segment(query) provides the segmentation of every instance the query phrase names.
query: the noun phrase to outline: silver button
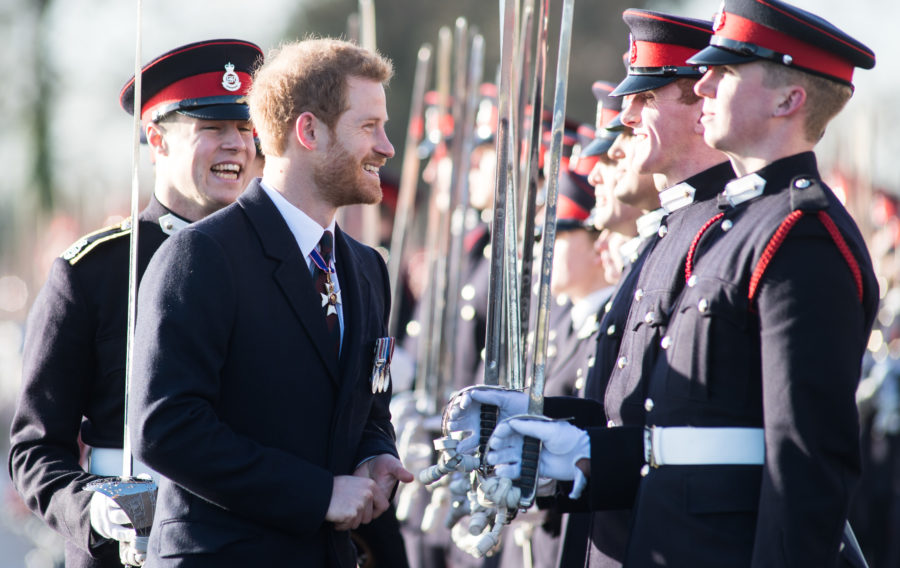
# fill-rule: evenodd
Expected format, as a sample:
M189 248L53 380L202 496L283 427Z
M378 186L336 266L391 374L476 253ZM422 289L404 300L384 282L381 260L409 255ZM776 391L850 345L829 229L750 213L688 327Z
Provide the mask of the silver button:
M643 465L643 466L640 471L640 476L645 477L649 474L650 470L650 466L647 464Z
M604 307L604 311L607 313L611 310L612 306L612 301L610 301L606 303Z
M784 54L786 55L783 55L782 60L784 65L789 66L792 64L793 60L792 56L788 54Z
M576 378L579 379L583 376L584 373L582 368L579 367L576 371Z
M616 422L613 420L608 420L607 425L608 428L611 428L616 427Z
M644 294L644 292L642 289L638 288L635 292L634 297L635 301L639 301L643 298Z
M476 291L474 286L471 284L466 284L461 290L461 298L465 300L470 300L474 299Z
M611 336L615 334L616 330L616 327L614 323L607 327L606 334Z
M727 219L722 222L721 227L724 232L725 232L729 231L733 226L733 222L729 219Z
M701 313L705 313L708 311L709 307L709 302L707 299L703 298L698 303L698 309Z
M583 388L584 384L584 380L583 378L579 378L575 381L574 385L577 390L581 390Z
M555 340L557 334L556 330L551 329L548 333L548 339L551 341Z
M691 275L691 277L689 278L687 283L689 287L693 287L697 284L698 279L696 275Z
M661 239L667 235L668 229L666 225L661 225L658 230L658 235Z
M461 318L466 321L471 321L475 316L475 308L470 305L465 305L460 309Z
M587 362L587 364L588 368L592 368L594 366L595 362L595 356L591 355L593 356L590 356Z
M652 399L651 398L647 398L644 403L644 407L647 412L651 412L652 411L654 407L654 403Z
M801 179L797 179L794 183L794 187L798 188L799 189L804 189L808 188L811 184L811 181L807 178L799 178Z
M672 345L673 341L671 337L669 336L664 336L661 341L660 344L662 349L667 350Z
M656 317L656 315L654 311L650 311L645 314L644 321L648 324L652 324Z
M619 369L623 369L627 364L627 357L623 356L617 359L617 365Z

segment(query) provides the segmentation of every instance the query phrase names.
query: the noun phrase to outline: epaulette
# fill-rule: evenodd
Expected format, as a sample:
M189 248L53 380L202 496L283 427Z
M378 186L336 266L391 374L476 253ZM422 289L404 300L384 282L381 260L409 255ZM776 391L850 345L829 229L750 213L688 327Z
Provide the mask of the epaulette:
M90 251L102 243L122 236L129 235L131 230L131 220L130 217L117 224L108 226L88 234L82 237L68 248L60 257L73 265L86 255Z
M829 208L829 201L826 193L824 187L818 179L811 176L803 175L795 177L791 182L790 187L790 193L791 207L792 211L802 210L805 211L817 211Z

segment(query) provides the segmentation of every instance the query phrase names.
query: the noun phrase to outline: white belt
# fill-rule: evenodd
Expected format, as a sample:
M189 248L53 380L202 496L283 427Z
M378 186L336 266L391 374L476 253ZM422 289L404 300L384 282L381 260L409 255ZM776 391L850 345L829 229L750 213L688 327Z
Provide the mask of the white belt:
M644 430L644 452L647 463L654 467L665 465L723 465L727 464L748 465L763 465L765 458L764 432L762 428L718 427L662 427L652 426Z
M123 457L123 450L116 448L91 448L88 471L93 474L110 477L115 476L120 476L122 473ZM151 476L154 480L159 481L160 475L145 464L137 460L133 460L133 475L147 474Z

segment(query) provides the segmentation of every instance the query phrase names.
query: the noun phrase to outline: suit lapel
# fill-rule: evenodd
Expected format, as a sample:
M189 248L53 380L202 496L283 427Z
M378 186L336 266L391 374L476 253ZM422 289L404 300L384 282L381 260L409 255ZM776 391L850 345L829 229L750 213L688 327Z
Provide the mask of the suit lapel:
M367 325L366 316L370 313L369 296L372 292L369 276L363 268L368 265L360 255L358 249L338 227L336 233L336 245L339 257L337 267L343 303L344 324L340 363L341 383L347 386L349 380L351 383L359 377L360 367L368 361L364 335Z
M311 342L328 371L332 382L338 383L338 372L337 361L333 354L333 349L329 344L327 327L322 313L320 297L315 289L311 274L293 235L278 210L255 180L242 195L238 201L248 217L260 240L265 255L280 262L273 274L274 279L292 310L300 321Z

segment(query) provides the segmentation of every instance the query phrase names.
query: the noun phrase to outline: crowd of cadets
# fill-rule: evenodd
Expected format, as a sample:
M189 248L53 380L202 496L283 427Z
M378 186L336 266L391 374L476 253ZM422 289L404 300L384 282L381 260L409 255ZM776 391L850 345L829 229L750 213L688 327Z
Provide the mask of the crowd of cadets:
M856 325L853 346L841 344L842 336L822 340L824 348L844 352L840 362L851 380L833 388L850 397L879 295L870 259L852 220L819 177L811 151L783 156L754 170L736 172L731 158L742 149L712 149L698 125L704 108L701 81L708 69L765 61L849 85L849 68L874 66L874 56L862 45L816 17L778 1L728 0L714 22L631 8L622 15L631 34L624 80L592 84L598 110L593 124L565 120L560 172L545 394L599 402L586 420L582 407L559 403L580 428L638 430L653 424L704 426L761 426L763 408L788 395L797 376L783 376L775 394L748 385L763 372L798 373L821 339L777 334L763 361L752 359L767 338L745 334L770 309L789 320L798 308L789 297L762 297L766 269L790 281L791 268L809 263L782 222L794 212L828 212L827 234L842 255L827 256L829 269L846 280L858 306L840 312ZM822 481L817 495L778 485L783 478L761 478L758 465L690 465L691 479L668 475L679 467L620 473L635 454L591 431L592 477L607 479L609 492L591 482L589 499L576 503L561 495L542 497L507 528L500 546L486 558L474 558L455 547L444 521L451 503L415 482L411 490L401 487L389 511L353 532L362 567L620 566L649 566L665 560L652 552L716 566L724 559L747 566L771 552L780 547L804 553L811 534L776 524L811 506L794 500L834 501L847 513L872 566L900 566L900 544L888 536L900 530L900 366L897 286L888 276L880 285L888 293L876 323L877 344L869 343L858 396L863 463L856 462L856 412L841 401L806 411L832 413L810 419L840 423L841 476L863 475L854 500ZM497 88L487 83L480 90L478 122L467 178L469 202L462 229L459 289L446 291L459 297L455 337L435 339L452 344L452 371L442 393L483 383L496 157ZM118 554L90 522L91 497L74 487L88 477L71 474L44 497L48 463L71 473L81 468L71 457L47 462L33 433L58 437L62 448L76 443L78 422L42 423L38 381L25 390L14 426L10 467L18 489L51 526L67 535L71 565L114 565ZM423 283L429 280L424 243L438 195L447 191L452 126L440 125L445 137L438 145L426 138L419 151L426 164L413 232L419 238L403 258L400 322L393 374L395 402L412 394L429 311ZM88 237L62 256L56 269L61 298L97 254L81 262L90 249L113 239L117 263L124 263L126 226ZM883 274L896 274L896 243L900 241L895 202L884 195L878 203L873 256ZM407 420L423 406L392 407L398 440L415 438L420 446L442 435L434 415ZM90 437L121 431L121 397L116 393L108 410L74 409L94 423L109 419L112 425L82 430L82 442L105 447L116 443ZM140 220L152 220L147 247L155 248L170 230L156 235L164 215L180 226L207 213L172 215L178 208L153 201ZM685 506L675 503L686 486L713 491L690 506L711 514L704 520L684 520L680 512L652 513ZM744 540L730 548L707 536L719 516L743 512L730 528ZM806 438L795 408L788 402L778 409L780 427L798 443ZM782 467L808 467L776 438L766 435L767 461L778 456ZM544 111L538 203L545 197L551 112ZM398 187L383 169L384 217L390 217ZM45 329L62 307L52 304L31 318ZM603 476L601 447L622 458ZM544 213L536 215L535 274L540 268L540 230ZM223 119L246 120L246 109L231 105ZM822 236L806 222L794 230L809 239ZM124 280L89 286L100 295L113 282L125 294ZM766 248L770 264L749 280ZM241 61L238 70L248 88L250 60ZM774 520L768 530L756 525L757 514ZM46 353L44 365L53 365L60 353ZM720 341L730 333L734 347L722 349ZM787 287L784 292L808 294L813 290ZM533 328L525 345L532 357ZM801 53L788 62L781 51ZM437 104L435 93L428 93L426 103ZM113 315L123 320L124 302ZM821 547L823 558L837 551ZM663 526L681 517L680 526ZM152 249L141 255L142 268Z

